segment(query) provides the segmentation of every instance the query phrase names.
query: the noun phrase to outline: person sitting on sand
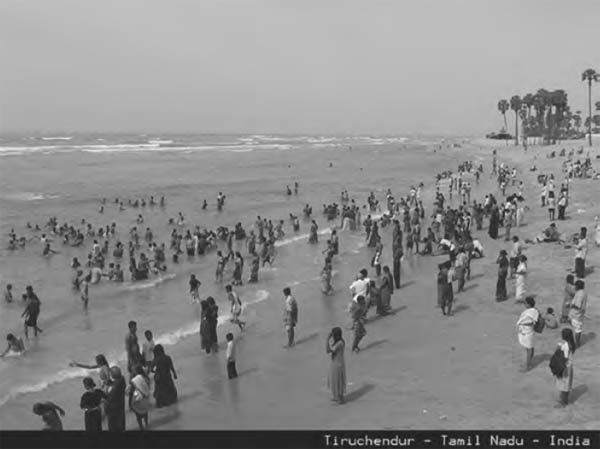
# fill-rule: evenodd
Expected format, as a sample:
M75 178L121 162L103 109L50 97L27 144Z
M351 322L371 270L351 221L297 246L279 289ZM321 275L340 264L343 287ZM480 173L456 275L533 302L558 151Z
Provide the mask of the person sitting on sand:
M535 238L538 243L545 242L564 242L564 239L561 239L561 235L556 226L555 223L551 223L549 227L544 230L540 235Z
M546 327L550 329L557 329L559 325L558 321L555 315L554 314L554 309L550 307L546 309L548 310L544 316L545 326Z
M14 354L20 354L25 351L25 347L22 339L15 337L12 333L8 333L6 338L8 343L6 350L0 354L0 358L3 357L10 352Z

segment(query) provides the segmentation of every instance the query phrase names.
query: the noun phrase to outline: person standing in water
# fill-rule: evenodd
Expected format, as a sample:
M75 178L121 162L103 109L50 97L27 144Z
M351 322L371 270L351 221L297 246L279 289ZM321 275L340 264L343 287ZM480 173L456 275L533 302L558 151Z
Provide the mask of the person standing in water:
M201 283L196 277L194 274L191 274L189 282L190 287L191 303L194 304L194 303L199 304L200 300L199 295L199 288L201 284Z
M90 377L83 378L83 385L85 389L80 401L80 406L84 411L84 416L85 430L89 432L97 432L102 431L102 401L107 399L107 395L104 391L97 389L94 380Z
M88 308L89 296L89 284L90 276L88 275L83 278L79 285L81 294L81 299L83 303L83 307L86 312Z
M234 335L231 333L227 333L226 337L227 343L226 358L227 362L227 366L228 378L233 379L238 377L236 366L236 346L234 340Z
M291 289L287 287L283 289L285 301L284 321L288 337L288 342L286 347L290 348L290 347L294 346L294 339L295 335L294 331L298 321L298 309L297 302L291 293Z
M141 365L142 361L142 357L140 351L138 340L136 333L137 329L137 323L134 321L129 321L128 326L129 331L125 338L125 346L127 357L127 365L128 371L131 375L134 371L135 366Z
M226 291L228 295L228 298L231 304L231 320L230 318L231 323L239 325L240 330L244 330L245 322L240 320L240 316L242 312L242 303L240 299L238 294L233 290L231 285L226 285Z
M24 330L25 338L28 338L28 328L33 326L34 330L34 336L37 337L38 333L41 333L42 331L37 325L37 321L39 316L41 303L39 299L33 290L32 286L27 286L26 291L27 291L26 296L27 301L25 309L21 317L25 317Z

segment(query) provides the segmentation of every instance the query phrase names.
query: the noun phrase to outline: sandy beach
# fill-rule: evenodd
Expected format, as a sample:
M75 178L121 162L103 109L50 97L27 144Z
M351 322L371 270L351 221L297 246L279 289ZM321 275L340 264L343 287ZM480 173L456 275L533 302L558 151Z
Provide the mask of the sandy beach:
M393 315L369 319L361 353L346 355L348 386L347 404L337 406L330 401L326 381L328 359L324 349L326 337L332 326L342 325L347 342L351 339L350 322L346 309L350 299L348 287L359 269L369 267L373 249L364 247L364 231L341 235L341 254L334 265L334 296L322 296L317 276L319 255L295 250L306 246L304 241L280 249L275 271L264 275L269 281L257 286L258 291L242 294L246 301L267 293L269 298L247 309L248 328L238 342L238 380L227 380L223 350L210 356L202 353L197 332L166 348L178 370L179 404L149 413L151 430L264 429L596 429L600 427L600 351L596 330L600 319L599 286L600 249L593 246L594 218L600 214L600 181L575 178L571 185L567 220L558 222L559 231L570 235L587 225L590 243L586 266L592 271L585 279L589 299L584 331L584 344L576 353L572 404L564 409L553 409L557 392L547 363L560 337L560 330L545 330L536 341L535 368L525 374L518 371L523 355L517 340L515 323L524 306L514 303L514 286L509 282L509 301L495 302L496 258L500 249L510 249L502 228L498 240L488 238L486 219L483 230L472 233L485 247L485 257L472 262L472 275L463 293L455 295L455 316L443 317L437 305L436 266L448 256L405 255L402 267L402 288L392 295ZM538 173L554 173L560 185L562 157L545 158L553 150L580 148L584 141L562 142L555 146L522 148L486 140L460 140L458 144L433 152L433 145L422 153L433 164L411 171L411 161L396 153L399 146L368 147L360 155L352 154L354 166L366 166L374 188L392 188L395 194L406 194L409 184L425 181L423 198L428 226L432 207L434 174L444 167L454 170L460 161L482 162L485 169L479 184L474 186L471 198L481 202L487 192L501 197L494 178L490 177L492 148L498 149L498 161L519 168L518 179L523 180L528 209L522 226L511 233L525 239L532 239L548 226L547 211L539 206ZM573 268L574 249L551 243L527 245L529 291L535 295L538 308L560 310L565 277ZM49 385L44 391L18 395L0 407L0 426L4 429L38 429L42 423L31 412L32 402L53 399L67 410L64 429L82 429L84 420L79 407L81 377ZM283 308L282 288L290 284L301 307L296 346L288 351L281 348L285 338L281 317ZM362 179L360 192L353 190L351 179L357 172L347 171L345 184L333 185L327 198L319 198L318 188L303 200L318 209L321 203L336 201L333 192L345 188L362 204L369 183ZM391 229L385 228L382 234L384 249L382 265L391 265ZM598 145L590 151L593 165L598 168ZM410 173L410 179L398 179L393 168L402 167L402 174ZM134 415L128 412L127 429L136 428ZM209 284L212 274L212 265L201 272ZM345 155L340 153L334 167L343 164ZM220 342L230 326L220 327ZM226 310L224 295L220 293L221 309ZM187 278L179 276L175 283L185 284ZM90 357L100 349L89 347ZM117 341L126 330L121 325ZM296 266L310 264L304 271ZM535 163L537 171L528 170Z

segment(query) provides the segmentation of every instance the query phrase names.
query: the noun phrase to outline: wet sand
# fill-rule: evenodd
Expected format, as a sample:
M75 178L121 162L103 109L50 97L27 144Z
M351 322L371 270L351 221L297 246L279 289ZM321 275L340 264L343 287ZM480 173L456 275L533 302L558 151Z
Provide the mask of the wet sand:
M283 300L280 289L269 288L270 299L253 307L248 316L249 326L238 347L238 380L227 381L223 349L216 355L201 354L198 334L166 349L173 358L178 372L179 404L150 412L150 428L160 430L259 429L502 429L597 429L600 425L599 343L595 333L599 322L600 250L593 246L594 215L600 215L598 200L600 181L574 179L566 221L557 223L559 230L570 235L587 225L590 244L586 266L598 268L585 279L589 300L584 331L585 345L576 353L573 404L563 410L553 408L557 392L547 362L560 336L560 330L546 330L536 341L536 368L525 374L519 372L523 354L517 340L515 323L524 306L514 303L514 287L508 284L511 299L499 304L494 299L497 251L510 246L501 238L493 242L487 235L486 219L483 230L472 234L484 244L486 257L472 261L472 279L466 283L465 292L455 295L454 316L444 317L437 307L436 265L446 257L405 256L402 271L402 288L392 296L393 315L369 321L360 354L346 353L348 396L346 405L333 405L326 384L328 360L324 350L325 338L332 326L342 325L347 343L351 340L350 322L345 310L349 300L348 286L355 272L369 265L373 253L367 248L344 254L333 268L339 272L334 279L335 296L322 297L318 280L293 286L300 309L300 322L296 332L297 346L286 351L280 347L286 342L282 321ZM522 148L494 142L499 161L518 166L530 209L525 216L525 223L511 234L532 239L547 226L547 212L539 207L538 173L553 173L561 183L560 166L564 158L546 159L545 155L554 149L578 147L584 142L547 147L531 147L526 154ZM565 276L573 266L574 250L551 244L539 244L526 247L529 265L528 290L536 295L537 306L544 311L549 305L559 312ZM0 421L6 429L38 429L42 423L30 412L33 401L51 399L66 408L65 429L83 429L83 415L77 407L82 390L80 378L54 385L40 393L22 395L11 401L10 407L0 407ZM474 186L471 198L480 201L488 191L499 197L494 179L490 177L492 145L483 141L442 150L460 161L482 158L485 170L480 185ZM391 265L391 237L389 228L383 231L383 265ZM431 214L432 193L430 187L422 197L427 215ZM282 254L278 261L281 274L291 254ZM341 234L341 251L346 243L360 240ZM137 428L133 414L128 414L128 430ZM528 172L536 153L538 172ZM598 148L591 152L594 165L598 167ZM422 173L431 188L433 173ZM282 277L281 288L289 279Z

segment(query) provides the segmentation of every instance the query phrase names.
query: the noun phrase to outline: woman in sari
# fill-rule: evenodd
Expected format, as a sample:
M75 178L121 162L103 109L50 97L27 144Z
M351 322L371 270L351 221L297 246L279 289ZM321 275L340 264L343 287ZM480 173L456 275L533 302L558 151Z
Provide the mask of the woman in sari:
M572 388L573 380L573 357L576 350L576 346L573 331L569 328L563 328L561 335L562 340L558 343L558 347L563 353L566 363L566 367L561 376L556 376L556 385L559 392L559 401L555 408L563 408L568 405L569 398L569 394Z
M129 386L129 403L130 409L134 411L140 430L145 430L148 426L148 412L151 407L150 398L150 382L142 366L138 365L134 370L134 375L131 380Z
M318 226L314 219L313 221L312 219L310 230L309 238L307 243L314 244L318 243Z
M201 348L205 350L208 355L211 351L210 326L208 317L209 313L209 303L204 299L201 303L201 313L200 330L201 344Z
M516 302L523 302L527 291L526 288L527 264L527 258L525 255L521 255L519 259L519 263L517 267L516 274L516 292L515 294L516 298Z
M345 343L342 337L342 331L340 327L335 327L327 337L326 350L327 354L331 354L331 360L328 378L328 385L331 390L332 396L332 400L341 404L344 402L344 396L346 389L346 377L344 355L345 347Z
M156 401L156 405L158 408L171 405L177 402L177 391L173 379L177 379L177 375L175 371L171 357L165 354L163 346L159 344L154 347L154 359L152 371L155 373L154 378L155 385L154 394Z
M489 236L493 239L496 239L498 236L498 230L500 219L499 210L498 212L498 207L494 205L490 216L488 232Z
M391 296L393 292L393 278L391 274L390 270L388 266L383 266L383 274L381 282L379 298L381 298L377 304L377 314L382 315L388 313L391 308Z
M324 267L321 272L322 290L323 294L330 296L333 293L333 289L331 284L332 274L332 268L330 263L326 262Z
M380 239L378 231L378 225L376 221L372 224L370 235L369 233L368 240L368 242L367 246L370 247L376 247Z
M496 289L496 301L499 302L507 300L506 280L508 275L508 271L509 263L507 256L507 252L505 250L501 250L496 262L498 265L498 275Z
M207 317L209 325L209 331L211 346L211 350L214 352L218 352L218 336L217 332L218 318L218 306L215 301L213 297L208 297L207 302L209 307Z

